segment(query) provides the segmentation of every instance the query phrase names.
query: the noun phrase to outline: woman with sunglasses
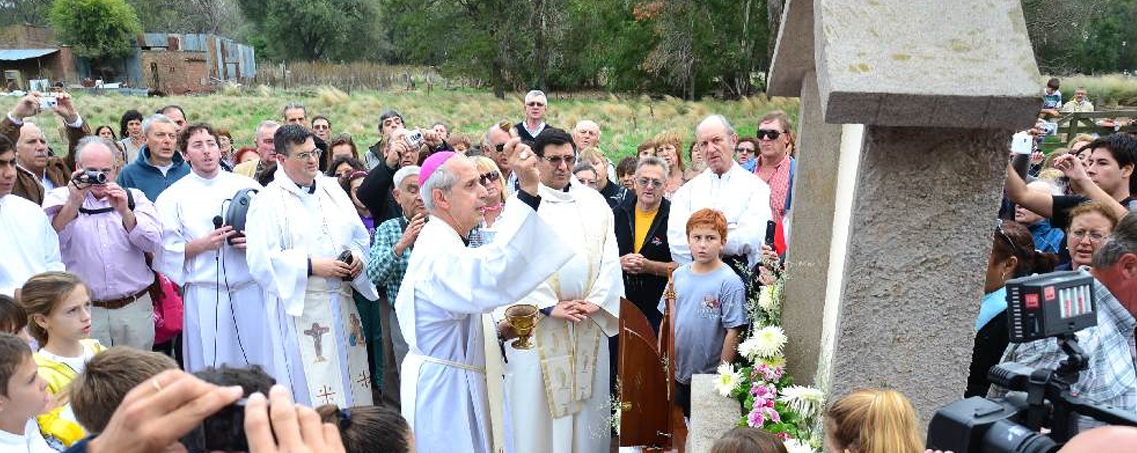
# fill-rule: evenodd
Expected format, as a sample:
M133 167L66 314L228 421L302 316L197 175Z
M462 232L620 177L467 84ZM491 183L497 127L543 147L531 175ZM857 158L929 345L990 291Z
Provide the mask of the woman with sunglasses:
M986 396L990 385L987 375L990 368L998 364L1009 343L1006 313L1007 306L1005 285L1008 280L1033 274L1051 272L1059 260L1055 254L1036 252L1031 232L1025 227L1013 221L999 220L992 237L993 243L989 257L980 312L976 322L977 333L974 341L972 358L965 396Z
M1080 204L1070 211L1070 223L1067 230L1066 243L1070 258L1070 262L1059 266L1058 270L1074 270L1084 266L1091 266L1093 257L1096 252L1108 238L1120 220L1116 212L1099 203L1091 201Z
M479 227L472 231L469 238L471 248L486 244L492 241L496 231L494 227L502 212L507 198L503 179L499 168L493 160L484 156L470 157L480 175L480 182L487 190L487 203L482 209L483 219Z

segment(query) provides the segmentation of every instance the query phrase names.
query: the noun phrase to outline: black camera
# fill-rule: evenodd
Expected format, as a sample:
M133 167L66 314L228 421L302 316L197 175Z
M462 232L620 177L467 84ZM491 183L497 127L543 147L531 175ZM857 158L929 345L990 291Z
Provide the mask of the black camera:
M1056 370L1034 369L1015 363L1001 363L989 370L988 377L992 384L1012 391L1004 398L995 400L979 397L971 397L948 405L938 410L930 422L926 447L935 450L950 450L956 453L1052 453L1077 433L1079 417L1087 417L1104 423L1137 426L1137 416L1111 407L1095 405L1082 400L1071 388L1088 364L1088 357L1078 345L1075 332L1097 324L1092 277L1077 271L1070 271L1015 279L1007 283L1008 329L1011 343L1022 343L1055 337L1066 357ZM1050 430L1048 435L1041 434L1044 427Z
M94 185L105 185L107 182L107 177L104 172L96 170L85 170L74 177L74 181L79 184Z
M190 453L203 453L216 451L233 452L245 452L249 450L244 425L247 398L243 398L207 417L201 424L180 440Z

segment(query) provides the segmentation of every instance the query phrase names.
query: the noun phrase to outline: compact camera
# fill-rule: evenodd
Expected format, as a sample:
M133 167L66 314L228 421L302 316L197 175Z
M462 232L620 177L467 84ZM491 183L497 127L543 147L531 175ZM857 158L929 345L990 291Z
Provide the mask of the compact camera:
M404 137L406 144L411 147L412 150L417 150L422 145L424 138L423 134L419 129L415 129L408 132Z
M58 106L58 98L55 96L50 96L46 95L39 98L39 108L42 110L55 110Z

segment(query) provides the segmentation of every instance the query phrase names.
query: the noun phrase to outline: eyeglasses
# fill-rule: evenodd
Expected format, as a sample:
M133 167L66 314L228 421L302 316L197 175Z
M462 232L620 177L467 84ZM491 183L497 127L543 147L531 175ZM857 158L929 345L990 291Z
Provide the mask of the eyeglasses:
M555 167L559 167L562 163L569 167L573 166L577 160L575 156L571 155L564 156L555 156L551 157L545 156L541 158L546 161Z
M1070 232L1070 236L1074 238L1077 243L1088 237L1091 243L1099 244L1108 237L1106 235L1096 231L1078 230Z
M492 146L498 153L504 152L504 148L505 144L504 143L500 143Z
M755 152L755 150L747 147L737 147L737 152L745 154L751 154Z
M530 102L526 104L529 107L542 107L546 105L544 103L536 102Z
M652 179L644 177L640 177L636 181L638 185L647 188L649 185L656 188L662 188L664 185L664 181L657 179Z
M293 156L298 160L305 161L314 158L318 159L322 154L322 150L316 149L315 150L297 153Z
M488 186L489 183L496 182L500 179L500 172L492 171L487 173L480 175L480 183L484 186Z
M778 138L783 132L776 130L771 130L759 129L757 132L757 136L759 140L774 140Z

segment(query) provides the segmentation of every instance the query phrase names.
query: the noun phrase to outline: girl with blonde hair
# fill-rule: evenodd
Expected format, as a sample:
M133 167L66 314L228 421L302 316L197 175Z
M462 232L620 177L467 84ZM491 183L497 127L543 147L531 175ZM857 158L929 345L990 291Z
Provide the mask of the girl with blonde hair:
M840 398L827 411L824 424L826 433L825 450L829 453L916 453L925 452L914 408L904 395L894 390L886 389L862 389Z
M496 230L493 228L503 210L507 197L505 185L505 178L493 159L483 156L475 156L470 158L473 162L480 176L480 181L487 191L487 204L482 208L483 220L478 228L471 232L470 239L471 246L478 246L491 243Z

